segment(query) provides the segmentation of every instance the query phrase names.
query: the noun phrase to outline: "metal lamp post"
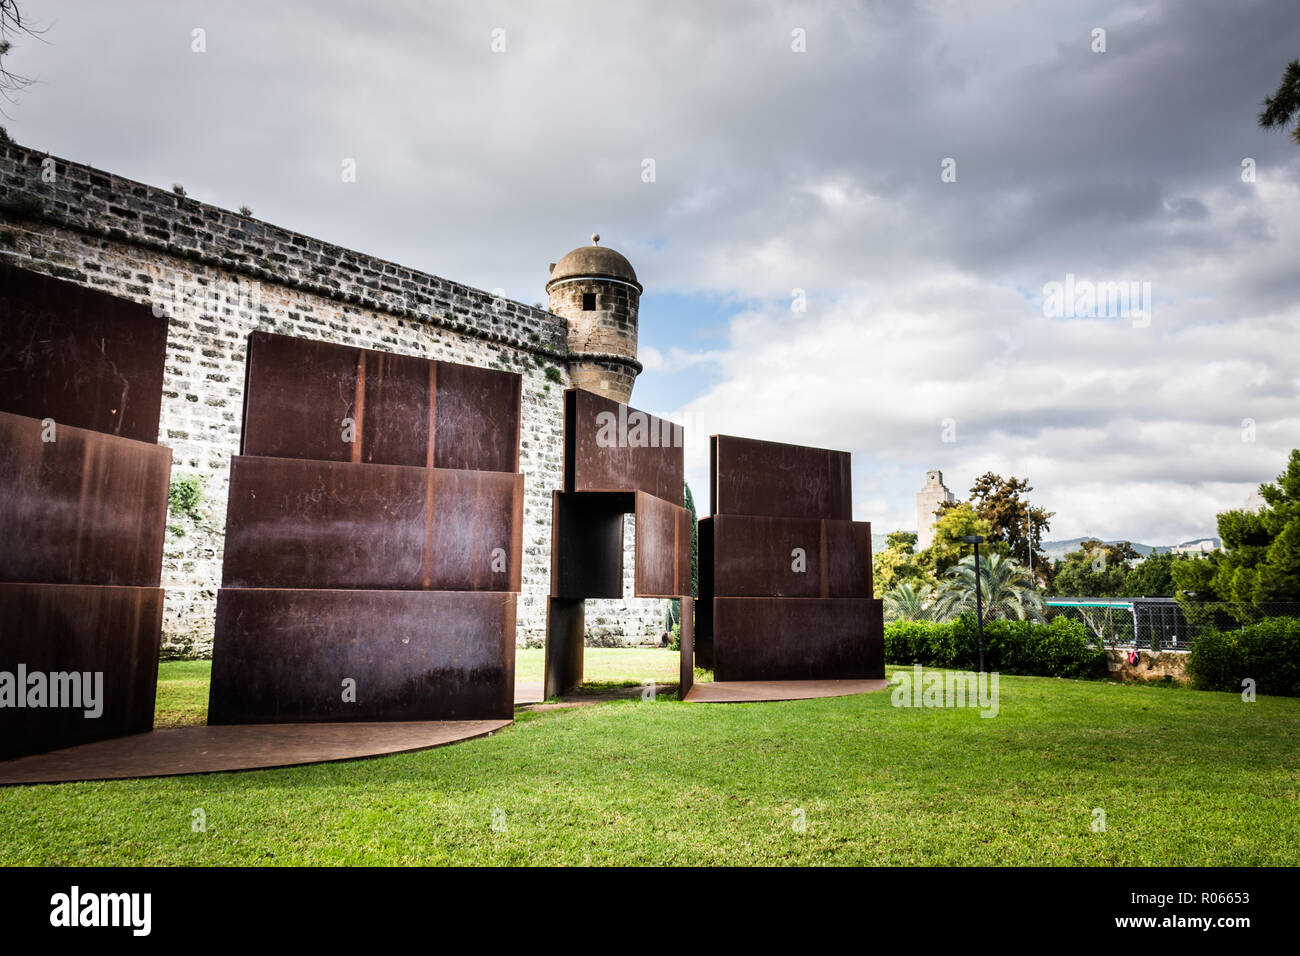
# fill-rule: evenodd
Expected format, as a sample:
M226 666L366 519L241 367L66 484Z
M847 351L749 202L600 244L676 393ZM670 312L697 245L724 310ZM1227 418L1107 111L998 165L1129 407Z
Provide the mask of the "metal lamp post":
M1027 526L1028 542L1027 540L1028 559L1028 566L1032 587L1036 587L1036 581L1033 575L1033 538L1032 511L1027 501L1026 504Z
M974 545L975 567L975 587L977 607L977 631L979 654L979 672L984 673L984 646L982 628L982 601L980 575L979 544L985 541L984 536L976 535L966 535L961 538L962 542Z

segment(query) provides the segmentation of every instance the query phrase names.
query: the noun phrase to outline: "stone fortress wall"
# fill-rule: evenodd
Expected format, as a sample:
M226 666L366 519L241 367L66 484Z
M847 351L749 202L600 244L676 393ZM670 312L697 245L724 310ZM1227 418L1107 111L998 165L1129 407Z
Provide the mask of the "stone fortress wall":
M0 261L146 303L170 316L159 442L174 450L173 476L197 476L202 488L198 519L172 513L164 554L163 658L209 656L222 560L230 457L239 451L247 334L260 330L518 372L523 377L520 467L525 476L522 588L518 604L518 645L542 645L550 578L551 490L562 487L563 390L573 382L568 361L568 322L558 315L312 238L245 216L8 142L0 145ZM649 599L588 602L588 641L600 644L639 643L661 631L661 602ZM630 515L626 538L625 595L631 597L633 533Z

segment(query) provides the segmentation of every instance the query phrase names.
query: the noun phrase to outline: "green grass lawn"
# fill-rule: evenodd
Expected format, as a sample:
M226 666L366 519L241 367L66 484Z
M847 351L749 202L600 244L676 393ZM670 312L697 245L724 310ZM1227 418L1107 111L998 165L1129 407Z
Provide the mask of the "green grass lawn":
M206 724L211 661L180 661L160 663L155 706L155 726L159 728Z
M645 680L676 684L679 680L679 653L665 648L586 648L584 654L584 680L589 683L615 684L624 683L639 683ZM519 648L516 653L516 680L543 680L544 650L539 648Z
M679 656L677 652L658 648L587 648L584 654L584 681L594 689L603 686L640 683L645 680L676 684L679 679ZM155 727L172 727L204 724L206 719L211 661L206 661L161 662L155 708ZM539 648L518 648L516 654L516 680L539 681L543 680L544 650Z
M522 715L517 724L488 738L414 754L292 769L143 780L0 789L0 864L1026 864L1040 865L1298 864L1300 855L1300 700L1262 697L1250 704L1231 694L1027 677L1002 677L999 716L985 720L976 709L893 709L889 693L790 703L705 705L636 700ZM201 664L166 665L160 699L169 715L191 715L203 699ZM1094 807L1106 811L1106 832L1092 832ZM206 811L206 833L190 830L195 809Z

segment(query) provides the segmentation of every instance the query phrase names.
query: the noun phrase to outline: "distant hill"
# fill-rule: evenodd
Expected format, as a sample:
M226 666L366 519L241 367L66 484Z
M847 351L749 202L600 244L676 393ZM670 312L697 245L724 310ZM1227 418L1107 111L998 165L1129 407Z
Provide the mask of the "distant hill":
M1040 550L1052 560L1064 558L1066 554L1078 551L1082 542L1086 540L1096 539L1095 535L1074 538L1041 542ZM1138 542L1130 542L1135 551L1144 557L1154 553L1167 553L1175 547L1186 547L1198 544L1203 541L1208 541L1212 547L1222 548L1222 540L1214 536L1207 536L1171 545L1153 546ZM885 534L872 534L872 551L877 552L885 549ZM1103 544L1118 544L1122 539L1104 539Z
M1078 551L1083 541L1096 538L1094 536L1084 536L1075 538L1041 542L1041 550L1053 559L1063 558L1066 554ZM1137 542L1130 542L1135 551L1144 557L1154 552L1159 553L1170 550L1168 547L1153 546ZM1103 539L1103 544L1116 544L1125 539Z
M1079 551L1082 541L1090 540L1090 536L1067 539L1041 542L1041 550L1053 560L1064 557L1068 553ZM1130 542L1134 550L1145 557L1153 553L1167 553L1174 547L1185 547L1208 541L1214 547L1222 547L1222 541L1212 535L1172 545L1153 546L1137 542ZM1109 545L1120 543L1123 539L1107 539L1102 542Z

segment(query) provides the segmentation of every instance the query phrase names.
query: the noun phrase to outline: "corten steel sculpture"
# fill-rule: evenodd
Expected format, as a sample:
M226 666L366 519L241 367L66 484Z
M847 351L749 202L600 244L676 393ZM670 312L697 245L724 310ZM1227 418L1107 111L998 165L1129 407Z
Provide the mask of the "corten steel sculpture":
M582 389L568 389L565 394L564 449L564 489L553 492L551 595L548 600L544 693L546 697L561 695L581 683L585 629L584 601L588 598L619 598L623 597L624 514L635 514L634 596L681 599L681 696L685 696L693 679L694 600L691 595L691 514L684 506L683 429L675 424Z
M152 730L162 615L161 566L172 450L157 445L168 319L156 316L148 306L6 265L0 265L0 540L0 759Z
M249 337L242 454L232 459L222 587L219 591L209 712L209 723L390 720L509 719L513 714L516 598L520 588L523 476L518 473L521 381L517 374L257 332Z
M765 681L875 679L884 677L882 601L873 598L869 523L851 520L851 462L849 453L715 435L711 439L710 517L699 520L700 599L696 625L696 658L701 667L712 667L717 681Z

